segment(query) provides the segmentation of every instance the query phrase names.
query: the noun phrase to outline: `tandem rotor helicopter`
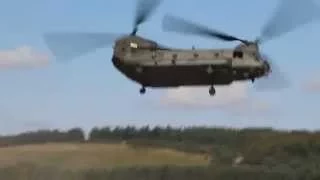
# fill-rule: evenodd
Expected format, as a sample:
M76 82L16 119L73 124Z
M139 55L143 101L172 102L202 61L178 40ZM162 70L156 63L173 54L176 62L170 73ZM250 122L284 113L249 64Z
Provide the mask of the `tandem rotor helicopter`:
M299 0L283 0L276 14L262 31L261 36L254 41L250 41L242 39L184 20L184 19L168 15L164 17L162 25L164 30L189 34L200 35L225 41L238 41L241 43L234 48L216 49L191 49L171 48L163 46L152 40L137 35L138 27L147 21L151 14L161 2L161 0L140 0L137 4L137 9L132 32L128 34L121 35L109 33L78 33L64 32L48 33L44 37L49 49L58 58L72 59L93 51L99 48L107 47L114 42L112 60L113 66L129 79L141 85L140 93L144 95L147 87L154 88L164 88L184 86L210 86L209 93L211 96L215 95L215 85L229 85L233 82L238 81L251 81L257 83L263 78L269 78L277 69L267 56L263 55L259 49L259 45L267 40L288 32L297 27L313 20L313 16L305 16L293 25L294 18L284 20L279 17L283 13L282 9L292 5L294 1L299 4L307 5L314 9L315 4L308 0L303 1ZM288 82L279 74L272 82L271 78L269 83L278 82L278 86L283 87ZM285 27L285 21L290 21L288 27ZM272 87L266 84L262 84L265 88ZM300 11L294 11L295 15ZM277 22L280 18L282 22ZM313 10L308 10L309 13Z

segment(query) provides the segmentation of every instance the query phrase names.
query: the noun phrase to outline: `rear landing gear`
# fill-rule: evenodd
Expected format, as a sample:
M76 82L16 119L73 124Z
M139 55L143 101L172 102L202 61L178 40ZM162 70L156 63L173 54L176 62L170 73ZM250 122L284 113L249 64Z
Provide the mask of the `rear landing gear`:
M145 94L146 90L144 86L142 88L141 86L140 93L141 94Z
M211 86L209 89L209 92L210 96L214 96L216 92L215 88L213 87L215 86Z

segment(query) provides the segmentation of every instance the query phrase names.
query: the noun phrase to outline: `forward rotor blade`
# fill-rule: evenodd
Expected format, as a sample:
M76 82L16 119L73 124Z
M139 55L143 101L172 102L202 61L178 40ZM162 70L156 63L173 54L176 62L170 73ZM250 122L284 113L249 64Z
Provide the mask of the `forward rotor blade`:
M137 0L137 4L135 17L134 24L134 29L132 33L133 34L135 34L139 25L143 23L148 20L148 19L152 14L155 10L160 4L163 1L161 0Z
M246 42L243 40L238 38L216 30L210 29L207 27L197 24L194 23L181 18L170 15L165 15L162 22L162 27L164 31L168 31L180 33L195 35L206 36L212 38L214 38L225 41L237 41Z
M264 59L270 64L271 70L270 74L266 77L258 78L254 84L255 89L259 91L274 90L279 90L290 87L290 83L291 84L283 72L281 72L280 68L272 61L271 60L268 56L264 55L263 54Z
M320 18L320 9L317 4L314 3L313 0L281 0L281 1L276 10L274 14L262 30L260 39L263 42L279 37L296 29L312 21Z
M44 39L48 47L56 58L61 59L72 59L86 54L95 50L99 48L105 47L113 43L120 35L105 33L81 33L73 32L75 33L67 32L58 32L56 33L49 33L44 35Z

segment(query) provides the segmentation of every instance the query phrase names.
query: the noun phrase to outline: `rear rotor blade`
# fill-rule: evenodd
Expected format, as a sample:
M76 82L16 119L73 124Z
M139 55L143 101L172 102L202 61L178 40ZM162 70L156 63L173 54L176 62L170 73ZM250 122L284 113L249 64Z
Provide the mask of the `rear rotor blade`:
M262 30L261 34L260 41L264 42L281 36L294 30L312 21L320 18L320 9L317 4L312 1L314 0L281 0L281 1L276 10L274 14Z
M255 89L259 91L275 90L279 90L290 87L291 84L285 75L280 69L268 56L264 55L263 56L263 57L269 64L271 68L271 71L269 75L268 76L257 79L255 83L254 84Z
M99 48L105 47L113 43L120 35L105 33L81 33L73 32L75 33L67 32L58 32L56 33L49 33L44 35L44 39L48 47L56 58L61 59L72 59L83 55L93 51Z
M160 4L163 1L161 0L137 0L137 4L135 17L134 22L134 29L132 33L132 35L135 35L137 31L138 26L148 20L148 19L152 14L155 10Z
M225 41L236 41L247 42L243 40L238 38L216 30L210 29L207 27L197 24L194 23L181 18L170 15L167 15L163 17L162 26L163 30L168 31L174 32L187 34L204 36L212 38L214 38Z

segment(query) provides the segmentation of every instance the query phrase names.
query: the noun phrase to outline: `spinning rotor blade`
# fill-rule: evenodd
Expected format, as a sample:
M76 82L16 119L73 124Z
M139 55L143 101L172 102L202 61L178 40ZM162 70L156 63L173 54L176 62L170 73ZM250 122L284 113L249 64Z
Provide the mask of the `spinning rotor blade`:
M259 40L263 42L275 38L279 37L296 29L318 18L320 19L320 8L318 8L317 4L312 1L314 0L281 0L280 4L278 5L277 9L274 14L269 21L262 30Z
M194 23L181 18L175 17L170 15L166 15L163 19L162 25L163 29L163 30L168 31L182 33L194 35L198 35L205 36L212 38L214 38L225 41L238 41L245 42L247 41L238 38L216 30L210 29L201 25L197 24Z
M68 32L62 33L63 32L57 33L49 33L44 36L44 39L48 47L52 51L53 55L60 59L72 59L93 51L99 48L105 47L113 43L120 35L113 34L107 33L72 33Z
M134 24L134 28L131 34L134 35L136 34L137 30L139 25L145 22L151 15L154 11L160 4L163 1L161 0L138 0L137 4L135 17Z
M288 88L290 85L291 84L283 72L281 72L280 68L268 57L265 55L263 55L263 58L269 63L271 70L270 74L268 76L257 79L255 83L254 82L255 89L259 90L257 91L274 90L280 90L286 88Z

